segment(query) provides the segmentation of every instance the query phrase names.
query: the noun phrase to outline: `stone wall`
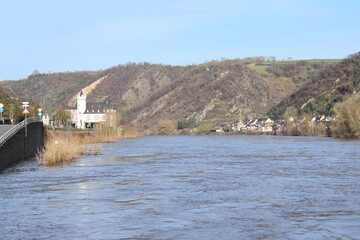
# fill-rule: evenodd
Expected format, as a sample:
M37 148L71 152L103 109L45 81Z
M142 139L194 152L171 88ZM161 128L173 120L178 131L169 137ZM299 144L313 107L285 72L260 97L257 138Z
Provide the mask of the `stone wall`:
M38 150L43 148L44 144L44 128L42 122L34 122L27 125L27 137L25 137L25 130L24 128L20 130L14 135L5 142L0 148L0 170L11 164L24 160L28 158L33 157Z

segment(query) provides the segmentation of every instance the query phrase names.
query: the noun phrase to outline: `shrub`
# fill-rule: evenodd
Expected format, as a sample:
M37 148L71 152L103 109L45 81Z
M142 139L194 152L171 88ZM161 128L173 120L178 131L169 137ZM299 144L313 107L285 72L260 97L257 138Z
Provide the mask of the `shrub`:
M286 120L285 128L283 132L284 135L291 136L298 136L299 134L298 129L297 131L297 126L296 122L288 120Z
M175 130L177 129L177 125L175 121L168 119L162 119L164 120L160 120L157 128L158 130L158 134L161 135L170 135L174 134Z
M335 107L336 120L334 130L334 136L340 138L360 139L360 95L357 94L350 97L341 103L336 104Z
M121 138L119 139L126 138L136 138L142 136L142 135L138 128L127 126L122 126L117 129L117 138Z

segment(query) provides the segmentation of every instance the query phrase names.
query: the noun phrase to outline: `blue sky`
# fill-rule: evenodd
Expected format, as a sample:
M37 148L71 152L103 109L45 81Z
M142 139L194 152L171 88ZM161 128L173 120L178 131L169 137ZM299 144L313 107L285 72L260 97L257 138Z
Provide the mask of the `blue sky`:
M350 54L360 51L360 1L354 0L333 1L329 0L254 0L250 1L234 0L183 0L179 1L157 0L104 0L100 1L86 0L0 0L0 80L24 79L36 69L43 73L54 72L104 69L129 62L145 62L175 65L186 65L214 60L240 58L255 56L274 56L281 60L291 56L295 59L328 58L344 58Z

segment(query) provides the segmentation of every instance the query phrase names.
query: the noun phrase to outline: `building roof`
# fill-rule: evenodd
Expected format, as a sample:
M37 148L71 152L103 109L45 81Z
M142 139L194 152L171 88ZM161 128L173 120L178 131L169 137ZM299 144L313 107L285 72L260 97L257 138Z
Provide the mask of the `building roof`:
M85 114L90 113L100 113L111 112L115 111L115 110L112 105L107 102L103 103L97 102L88 102L87 101L86 106Z

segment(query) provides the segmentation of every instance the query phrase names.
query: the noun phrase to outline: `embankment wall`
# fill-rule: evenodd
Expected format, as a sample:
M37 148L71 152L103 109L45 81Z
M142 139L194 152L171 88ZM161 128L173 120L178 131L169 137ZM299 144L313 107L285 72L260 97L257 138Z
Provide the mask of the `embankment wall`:
M21 129L15 134L7 140L4 144L0 146L0 170L12 164L26 159L34 156L38 150L43 148L44 144L44 128L42 122L33 122L27 125L27 135L25 138L25 129L23 128Z

